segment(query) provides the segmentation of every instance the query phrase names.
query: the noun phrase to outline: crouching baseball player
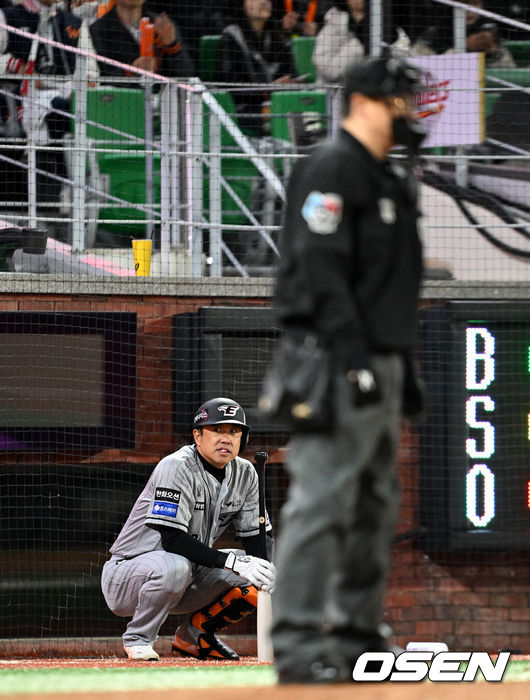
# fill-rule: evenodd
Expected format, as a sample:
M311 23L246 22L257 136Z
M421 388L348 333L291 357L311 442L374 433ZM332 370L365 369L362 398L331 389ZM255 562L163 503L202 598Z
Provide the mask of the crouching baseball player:
M123 636L124 650L132 661L158 660L159 656L153 648L160 628L170 613L187 614L186 620L177 628L172 644L174 651L185 656L237 660L239 655L214 634L255 610L257 602L257 588L272 592L275 581L275 568L273 564L256 556L259 550L258 495L257 474L252 464L239 456L246 446L249 432L243 408L232 399L216 398L203 403L194 417L193 430L194 444L185 446L160 461L134 505L126 522L110 550L112 557L103 565L102 590L108 606L117 616L132 617ZM231 522L245 550L216 550L212 546ZM270 537L271 525L267 514L266 527Z

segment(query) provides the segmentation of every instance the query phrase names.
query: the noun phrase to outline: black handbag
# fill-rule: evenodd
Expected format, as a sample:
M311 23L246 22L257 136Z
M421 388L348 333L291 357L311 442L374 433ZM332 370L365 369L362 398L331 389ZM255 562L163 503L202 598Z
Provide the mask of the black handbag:
M333 428L332 365L331 358L328 350L318 345L315 335L308 335L301 340L296 340L289 336L283 336L271 366L265 376L258 406L261 413L269 418L286 424L296 431L327 431Z

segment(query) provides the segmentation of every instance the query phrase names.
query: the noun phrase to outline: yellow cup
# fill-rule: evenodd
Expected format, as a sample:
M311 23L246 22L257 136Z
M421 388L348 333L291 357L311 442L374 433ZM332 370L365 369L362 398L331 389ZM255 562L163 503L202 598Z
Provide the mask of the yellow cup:
M134 254L135 272L136 276L150 276L152 241L143 239L141 240L132 240L133 254Z

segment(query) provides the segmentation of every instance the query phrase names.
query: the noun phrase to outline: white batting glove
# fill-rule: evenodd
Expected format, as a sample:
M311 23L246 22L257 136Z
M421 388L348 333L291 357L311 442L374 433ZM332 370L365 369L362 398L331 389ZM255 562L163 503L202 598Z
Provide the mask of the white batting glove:
M236 556L234 552L229 552L224 568L229 569L246 580L257 588L267 592L272 593L275 587L276 571L275 565L266 560L248 555Z

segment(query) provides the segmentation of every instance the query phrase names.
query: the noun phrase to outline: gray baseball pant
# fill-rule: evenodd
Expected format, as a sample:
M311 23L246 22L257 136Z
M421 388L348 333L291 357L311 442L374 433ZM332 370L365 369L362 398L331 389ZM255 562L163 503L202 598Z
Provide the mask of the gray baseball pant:
M193 613L233 587L243 585L246 581L232 572L225 570L194 565L185 557L162 550L157 550L126 560L114 555L104 566L101 579L103 595L110 610L119 616L132 617L123 636L124 646L152 644L157 640L159 630L169 614L180 614Z
M272 635L277 669L289 669L319 658L323 652L337 656L349 663L383 636L382 602L389 559L389 550L399 503L399 490L393 464L400 434L403 374L402 358L395 354L374 356L372 364L382 396L381 401L361 408L353 406L351 386L343 376L335 379L335 428L331 433L297 434L290 443L287 466L291 478L288 500L282 511L277 563L278 573L276 591L273 597L273 622Z

